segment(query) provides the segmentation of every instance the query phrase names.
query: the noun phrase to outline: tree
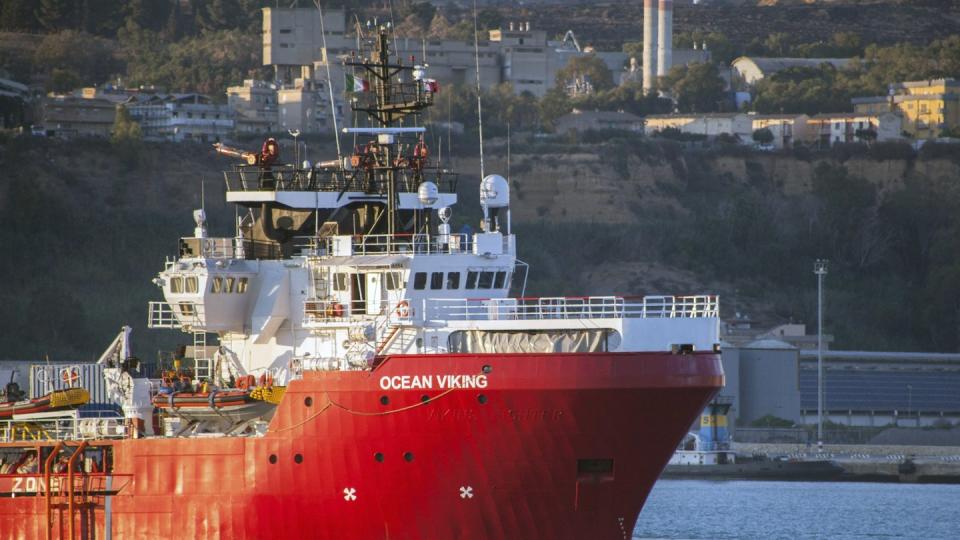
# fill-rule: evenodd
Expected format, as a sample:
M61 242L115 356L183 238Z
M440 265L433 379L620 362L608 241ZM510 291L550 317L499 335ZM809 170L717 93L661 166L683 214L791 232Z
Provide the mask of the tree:
M860 140L869 143L871 143L877 140L878 134L873 128L860 128L855 131L855 137Z
M38 21L34 12L32 0L5 0L0 10L0 29L8 31L32 32L38 29Z
M69 0L40 0L37 10L37 18L41 26L47 30L54 32L60 30L76 28L76 24L72 24L76 19L76 15L73 3Z
M753 140L757 143L761 145L767 145L771 144L774 140L774 135L769 128L762 128L754 131L752 135Z
M556 73L556 88L563 89L574 80L582 78L590 82L596 91L608 90L614 86L612 73L603 61L592 53L582 56L571 58L566 65Z
M68 69L54 68L51 73L46 86L47 90L57 93L66 93L77 88L82 85L82 81L78 75L73 71Z
M115 120L112 130L111 139L114 143L122 144L123 143L136 143L142 139L142 134L140 125L131 118L129 112L126 107L122 105L117 105Z
M714 112L720 110L728 99L724 90L725 85L715 64L709 63L693 63L695 64L677 66L673 67L668 74L661 78L660 87L672 94L677 104L677 108L682 112Z
M50 70L58 69L72 72L84 84L97 84L107 79L120 67L114 56L113 44L106 40L84 33L71 30L67 30L58 33L46 35L34 53L34 64Z
M141 28L157 31L161 30L167 21L171 7L170 3L166 0L128 0L126 8L127 20L132 22Z
M541 120L545 129L552 130L556 119L570 112L572 108L571 101L564 91L556 88L548 90L539 103L539 110Z

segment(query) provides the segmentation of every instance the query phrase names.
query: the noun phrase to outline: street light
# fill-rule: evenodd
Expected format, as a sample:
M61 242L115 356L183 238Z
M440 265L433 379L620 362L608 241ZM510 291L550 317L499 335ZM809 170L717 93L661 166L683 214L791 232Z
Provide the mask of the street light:
M818 328L817 332L818 384L818 449L822 452L823 444L823 410L824 406L823 377L823 347L822 338L823 316L823 281L824 277L827 273L828 261L824 259L816 259L814 266L814 272L817 276L818 282Z
M300 130L288 130L288 133L294 138L295 144L295 159L294 163L295 165L295 169L300 166L299 153L299 147L298 138L301 133Z
M912 385L908 383L907 387L908 391L908 417L911 416L912 410ZM916 423L919 424L919 422Z

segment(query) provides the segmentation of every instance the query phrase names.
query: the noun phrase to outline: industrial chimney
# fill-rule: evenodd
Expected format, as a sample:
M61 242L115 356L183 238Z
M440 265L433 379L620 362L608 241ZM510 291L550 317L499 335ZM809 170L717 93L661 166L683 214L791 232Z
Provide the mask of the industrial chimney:
M673 0L659 0L658 21L658 34L657 76L662 76L666 75L672 66L672 30Z
M642 86L645 92L649 93L653 91L656 85L657 65L657 23L658 25L657 4L658 0L644 0L643 17L643 57L642 61L643 65Z

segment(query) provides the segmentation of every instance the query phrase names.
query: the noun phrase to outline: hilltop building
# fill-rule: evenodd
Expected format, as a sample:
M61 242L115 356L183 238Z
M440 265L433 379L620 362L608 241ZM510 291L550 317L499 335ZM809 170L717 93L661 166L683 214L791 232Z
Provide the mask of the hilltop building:
M889 96L864 97L854 98L852 102L857 113L864 114L880 114L886 112L897 112L903 117L902 130L911 137L918 139L929 139L943 136L944 131L960 129L960 82L952 78L934 80L901 82L889 85Z
M645 119L645 127L644 132L647 136L651 136L664 130L670 128L676 129L683 133L695 135L702 135L710 139L723 135L731 135L737 137L743 142L752 141L753 125L750 115L743 113L692 113L690 114L672 114L648 115Z
M772 146L777 149L790 148L797 141L809 142L811 138L811 129L809 123L809 116L802 114L772 114L766 115L750 114L753 130L766 129L770 130L773 136Z
M743 56L734 60L731 64L732 73L731 80L731 87L735 90L750 90L761 80L783 70L794 68L818 68L823 64L829 64L838 69L844 69L849 63L851 59L837 58L786 58L764 57L751 57Z
M31 100L29 88L25 85L9 79L0 78L0 127L5 128L12 128L20 126L24 124L29 112L28 104Z
M137 94L125 105L129 111L131 118L140 124L144 140L168 140L177 142L193 140L203 142L217 142L234 131L234 117L232 109L228 105L215 103L207 96L195 93L182 93L168 94Z
M235 112L235 131L240 134L261 133L270 133L278 131L278 97L276 84L264 81L250 79L244 81L242 85L227 87L227 104Z
M643 133L643 119L633 114L621 111L582 111L575 108L572 112L558 118L555 123L557 133L565 133L569 131L607 130L611 129Z
M587 47L581 48L571 31L561 40L549 40L546 31L532 28L529 22L509 22L502 28L489 31L489 40L479 41L479 74L481 87L486 89L509 81L517 94L527 92L540 98L556 85L556 74L573 58L592 54L602 60L614 75L615 80L639 80L637 74L629 75L628 66L630 59L624 52L597 52ZM320 11L310 8L263 8L263 64L274 68L277 80L283 86L293 86L295 79L303 79L302 66L313 66L313 79L326 81L326 63L329 59L330 77L336 95L343 95L344 67L341 60L349 57L356 48L356 37L346 37L348 27L344 10L325 10L323 20L327 47L325 56L320 31ZM404 38L398 37L390 42L398 57L427 65L427 76L438 81L442 86L457 85L477 85L477 61L473 41ZM703 61L709 58L708 50L677 50L671 64Z
M63 138L88 137L99 137L106 138L110 136L116 116L117 103L104 97L92 95L86 96L82 94L50 95L45 97L41 100L39 113L40 129L45 135Z
M872 139L879 142L893 140L902 139L903 119L901 115L889 112L880 113L823 113L812 116L809 120L810 132L813 137L811 141L821 147L827 147L839 143L868 142Z

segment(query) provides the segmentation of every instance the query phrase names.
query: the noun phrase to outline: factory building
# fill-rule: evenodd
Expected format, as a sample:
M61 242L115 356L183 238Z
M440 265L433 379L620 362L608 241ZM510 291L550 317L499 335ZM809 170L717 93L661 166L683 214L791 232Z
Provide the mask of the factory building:
M824 352L824 397L825 419L838 424L853 426L881 426L920 427L960 423L960 354L880 352L870 351L834 351ZM817 415L817 351L800 351L801 422L806 424L815 423Z
M837 69L842 69L849 64L850 59L838 58L786 58L764 57L750 57L744 56L735 59L731 64L731 87L735 90L751 90L759 81L786 69L797 68L818 68L824 64L828 64Z

